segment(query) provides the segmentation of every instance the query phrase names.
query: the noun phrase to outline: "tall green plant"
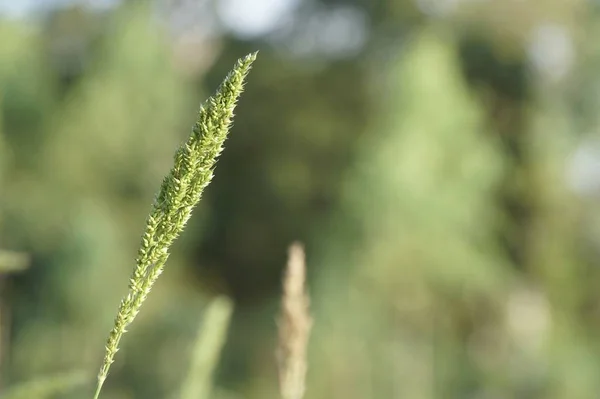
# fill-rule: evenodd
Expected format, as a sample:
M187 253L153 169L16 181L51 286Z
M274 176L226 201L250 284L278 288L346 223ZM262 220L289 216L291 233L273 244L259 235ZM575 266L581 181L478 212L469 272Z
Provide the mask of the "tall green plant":
M180 399L209 399L212 387L212 377L218 362L222 348L224 346L231 317L233 310L233 303L228 297L218 297L212 300L207 309L193 349L191 362L179 396Z
M201 106L197 121L187 142L179 148L175 155L174 166L163 181L148 218L135 266L130 282L128 295L121 302L114 326L107 341L105 357L98 375L98 382L95 397L97 399L119 346L120 341L128 326L132 323L156 280L162 272L169 255L168 249L184 228L191 215L192 210L199 201L203 191L212 179L216 161L222 151L232 120L236 103L243 90L244 81L256 57L255 52L239 60L220 86L214 96Z
M314 303L318 319L327 319L329 324L316 324L309 385L317 392L335 392L332 396L345 398L386 397L426 398L431 397L465 397L458 389L467 377L457 323L468 315L465 304L490 302L502 293L506 279L501 258L496 254L492 235L496 212L493 201L494 187L502 169L502 161L492 135L486 135L482 109L467 89L461 75L453 41L445 32L424 29L390 65L390 69L378 71L378 76L384 76L385 86L377 92L381 102L370 133L361 144L356 165L349 173L343 186L341 212L331 225L334 230L325 232L326 243L315 263L322 266L314 284ZM338 381L351 381L351 388L347 389Z

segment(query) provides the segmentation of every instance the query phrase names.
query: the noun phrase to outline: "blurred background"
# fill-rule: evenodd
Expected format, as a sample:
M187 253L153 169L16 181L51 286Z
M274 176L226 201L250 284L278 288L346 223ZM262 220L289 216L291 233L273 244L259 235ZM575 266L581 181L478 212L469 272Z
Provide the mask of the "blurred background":
M277 397L276 320L287 248L294 239L305 242L314 326L310 344L307 398L350 399L381 398L597 398L600 387L600 49L600 3L593 0L190 0L134 1L0 0L0 249L28 254L27 269L0 274L0 390L30 379L78 369L96 375L120 299L125 293L148 211L178 145L188 137L200 103L213 92L238 57L261 50L236 111L234 126L213 180L144 307L124 340L102 394L105 399L175 398L189 365L190 352L208 300L222 293L235 299L235 311L215 381L214 399ZM92 380L60 398L92 397Z

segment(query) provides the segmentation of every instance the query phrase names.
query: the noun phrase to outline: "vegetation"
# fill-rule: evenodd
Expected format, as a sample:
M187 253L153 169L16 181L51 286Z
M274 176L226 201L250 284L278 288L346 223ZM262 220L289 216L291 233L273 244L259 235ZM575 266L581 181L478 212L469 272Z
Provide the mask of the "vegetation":
M212 179L216 161L221 152L232 121L234 108L238 98L242 91L244 80L257 54L254 53L241 60L223 82L214 97L209 99L205 105L200 108L198 120L194 126L191 137L175 154L174 166L164 180L149 215L136 262L136 266L130 279L129 292L122 301L106 346L106 354L98 378L98 385L95 398L99 397L100 391L119 347L119 343L129 324L133 322L152 287L162 272L169 255L169 248L177 237L183 230L201 196L203 191Z
M550 2L540 9L535 3L475 2L317 0L297 3L280 14L269 30L258 29L269 22L258 1L241 15L227 8L226 2L161 2L152 10L149 2L123 0L106 9L54 5L23 18L0 18L0 398L93 398L106 333L114 327L100 376L101 399L234 398L332 399L399 398L594 398L600 385L598 230L597 142L600 70L594 32L600 27L600 12L589 2ZM222 154L235 99L254 56L232 64L255 49L260 49L260 66L253 69ZM226 81L195 117L197 106L225 77ZM219 155L216 177L207 186Z

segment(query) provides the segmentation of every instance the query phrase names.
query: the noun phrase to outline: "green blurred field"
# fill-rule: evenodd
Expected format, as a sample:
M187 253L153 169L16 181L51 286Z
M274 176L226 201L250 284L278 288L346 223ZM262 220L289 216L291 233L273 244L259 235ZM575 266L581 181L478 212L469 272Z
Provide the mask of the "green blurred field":
M3 253L0 280L0 394L18 383L78 371L91 378L58 398L91 398L104 344L131 273L147 213L178 145L188 136L200 102L209 97L237 58L261 50L236 111L236 119L214 178L151 295L124 339L101 398L175 398L187 374L196 337L208 302L221 293L234 299L235 309L211 397L217 399L278 398L275 353L281 278L289 243L298 239L306 245L311 306L315 322L310 344L307 399L396 399L597 398L600 390L600 118L600 8L593 1L470 1L332 0L298 1L270 32L251 32L235 15L266 12L261 0L235 13L241 2L210 0L191 2L125 2L103 10L76 5L40 8L22 18L0 17L0 249L26 255Z

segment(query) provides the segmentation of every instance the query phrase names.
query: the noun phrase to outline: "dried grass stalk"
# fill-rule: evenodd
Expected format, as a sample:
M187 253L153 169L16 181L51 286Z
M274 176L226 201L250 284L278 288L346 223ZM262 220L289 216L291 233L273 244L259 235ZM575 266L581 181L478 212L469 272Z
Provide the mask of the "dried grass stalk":
M280 319L278 323L279 331L279 346L277 352L277 356L279 372L280 391L282 399L301 399L305 391L305 381L307 369L307 347L312 323L312 319L309 313L309 298L305 286L306 269L304 248L301 244L296 242L291 245L289 249L287 268L283 283L283 293Z

